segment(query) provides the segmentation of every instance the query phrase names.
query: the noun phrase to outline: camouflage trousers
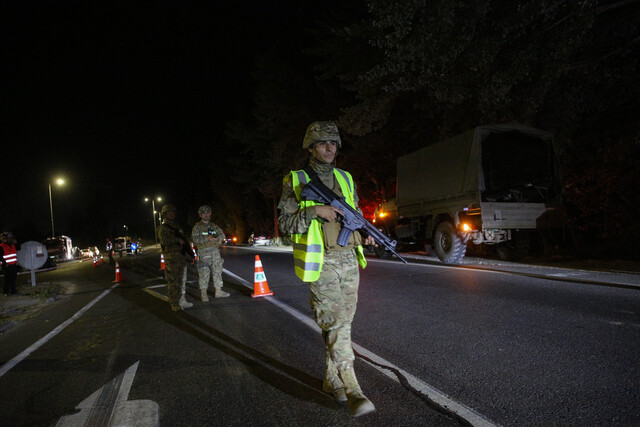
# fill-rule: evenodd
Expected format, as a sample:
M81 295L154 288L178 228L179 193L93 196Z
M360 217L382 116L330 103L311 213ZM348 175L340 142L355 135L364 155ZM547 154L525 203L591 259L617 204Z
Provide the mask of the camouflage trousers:
M222 273L224 260L222 258L218 249L214 248L204 248L198 251L198 260L196 263L199 279L199 288L202 290L207 290L211 279L213 280L214 288L217 289L221 289L223 285Z
M167 282L168 292L168 298L171 305L178 305L180 299L184 294L186 290L187 269L187 265L181 263L177 264L166 260L165 265L165 278Z
M337 373L336 369L350 367L355 359L351 342L351 326L356 310L358 296L359 278L359 267L354 249L325 254L323 267L318 280L309 284L311 295L310 304L315 316L315 321L322 330L322 334L325 341L327 371L326 375L330 377Z

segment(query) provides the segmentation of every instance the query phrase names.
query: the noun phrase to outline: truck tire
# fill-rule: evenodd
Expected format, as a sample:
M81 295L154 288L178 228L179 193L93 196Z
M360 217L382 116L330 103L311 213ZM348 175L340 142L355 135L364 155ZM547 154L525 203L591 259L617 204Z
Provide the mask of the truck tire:
M464 258L466 251L466 245L458 235L453 225L449 222L442 222L437 227L434 236L434 246L436 254L441 261L448 264L457 264Z

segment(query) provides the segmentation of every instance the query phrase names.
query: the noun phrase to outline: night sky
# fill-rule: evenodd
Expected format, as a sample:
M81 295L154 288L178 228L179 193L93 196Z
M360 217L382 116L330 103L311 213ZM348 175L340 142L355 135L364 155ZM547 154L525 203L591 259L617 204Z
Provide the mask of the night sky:
M242 2L226 3L206 1L15 2L2 8L3 65L2 70L2 156L5 175L1 201L0 225L5 231L31 221L45 234L51 233L48 186L57 176L65 176L67 183L63 188L52 187L56 234L65 233L69 216L100 211L95 220L126 224L151 220L151 207L143 202L144 197L160 194L171 201L185 195L185 188L200 188L189 193L206 196L210 162L220 162L219 142L224 135L225 123L242 109L250 108L251 70L255 55L271 45L285 43L298 37L306 6L291 2L269 2L248 7Z

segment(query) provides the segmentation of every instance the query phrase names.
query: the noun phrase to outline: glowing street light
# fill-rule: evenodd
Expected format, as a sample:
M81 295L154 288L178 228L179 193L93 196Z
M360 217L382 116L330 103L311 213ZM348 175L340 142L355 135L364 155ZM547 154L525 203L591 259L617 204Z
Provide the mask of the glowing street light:
M52 233L52 237L55 237L54 224L53 214L52 201L52 190L51 183L48 184L49 193L50 209L51 221ZM56 178L55 183L59 185L63 185L65 181L61 178Z
M157 232L156 225L156 219L155 200L156 200L160 202L163 199L160 197L156 197L155 199L150 199L146 197L145 197L144 201L147 202L151 200L152 204L152 214L153 218L154 230L155 243L158 244Z

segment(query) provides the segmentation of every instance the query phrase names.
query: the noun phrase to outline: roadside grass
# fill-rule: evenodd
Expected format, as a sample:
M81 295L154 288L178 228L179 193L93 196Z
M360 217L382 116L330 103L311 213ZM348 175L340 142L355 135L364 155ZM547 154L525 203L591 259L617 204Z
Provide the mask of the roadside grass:
M45 283L34 286L28 284L18 285L18 296L12 296L4 297L0 305L0 334L16 324L33 317L50 303L56 301L61 291L61 285L54 283Z

